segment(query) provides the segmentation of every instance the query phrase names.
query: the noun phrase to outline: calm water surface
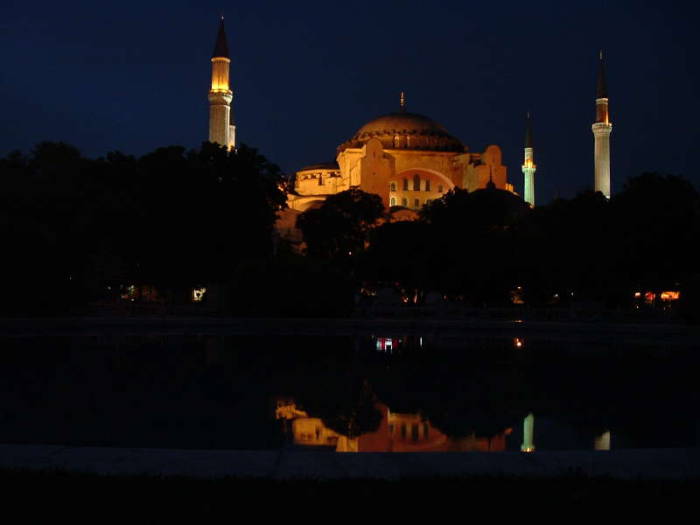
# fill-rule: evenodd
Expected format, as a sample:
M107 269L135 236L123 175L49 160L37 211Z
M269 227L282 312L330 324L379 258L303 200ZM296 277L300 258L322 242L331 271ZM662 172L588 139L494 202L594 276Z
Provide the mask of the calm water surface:
M0 358L0 442L171 448L260 449L295 447L332 451L477 451L647 448L652 447L698 447L700 430L696 406L700 397L697 376L699 360L693 348L653 346L624 346L615 341L594 346L500 338L432 343L430 337L386 335L370 337L46 337L2 339Z

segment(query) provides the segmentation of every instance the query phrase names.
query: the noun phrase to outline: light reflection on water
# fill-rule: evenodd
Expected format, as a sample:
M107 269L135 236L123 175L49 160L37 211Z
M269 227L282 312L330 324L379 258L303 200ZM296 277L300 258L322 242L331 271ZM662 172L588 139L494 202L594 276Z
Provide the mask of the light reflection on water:
M381 414L381 420L376 429L356 436L342 434L327 427L322 419L313 417L297 407L293 400L279 399L277 405L276 418L289 423L287 427L290 431L293 444L302 447L324 447L340 452L492 452L506 451L506 437L512 433L512 428L507 428L493 436L477 436L475 433L464 437L451 437L446 435L419 414L394 413L385 405L377 403L376 408Z
M371 337L69 337L4 339L0 361L0 442L179 448L258 449L297 447L347 452L523 451L566 449L610 450L625 447L698 447L698 419L694 408L700 397L694 375L699 361L692 349L630 348L613 341L596 349L515 338L438 341L429 333L422 335L383 334Z

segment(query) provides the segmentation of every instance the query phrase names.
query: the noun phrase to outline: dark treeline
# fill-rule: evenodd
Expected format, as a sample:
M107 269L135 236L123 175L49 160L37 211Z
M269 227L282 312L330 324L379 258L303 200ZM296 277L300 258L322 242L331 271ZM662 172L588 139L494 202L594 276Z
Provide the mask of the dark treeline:
M63 314L82 310L95 301L118 300L127 285L148 285L158 290L161 300L184 301L193 287L229 281L236 268L245 260L269 257L272 251L272 233L277 211L284 205L285 197L280 185L282 178L278 168L252 149L244 146L231 155L207 142L198 150L189 151L177 146L161 148L140 158L114 153L95 160L83 157L74 147L60 143L40 143L28 156L15 151L0 160L1 191L0 196L0 233L3 243L3 293L0 300L1 315Z
M348 271L365 290L395 289L410 303L429 303L431 295L476 307L510 305L516 300L528 306L587 305L595 309L632 309L636 292L681 291L681 309L691 316L697 308L700 262L697 246L700 239L700 194L684 177L646 174L630 179L621 192L608 201L599 193L583 193L570 200L558 199L549 204L531 209L514 194L490 188L470 193L457 188L421 210L417 221L392 222L382 215L380 204L371 196L352 189L353 199L339 195L327 200L320 208L302 214L298 222L308 246L308 256L331 260ZM337 243L338 238L347 239L344 244Z
M164 147L138 158L114 152L96 160L83 157L74 147L60 143L41 143L28 156L17 152L0 159L0 234L3 245L0 315L53 315L88 311L96 304L122 304L134 300L166 305L191 304L193 287L207 288L203 311L240 315L313 316L351 315L389 290L411 306L447 301L471 307L498 307L522 302L525 307L583 305L598 309L632 309L634 292L680 290L687 315L697 311L700 263L696 246L700 237L700 194L685 178L649 173L632 179L610 201L593 192L532 209L512 193L491 188L472 192L456 189L421 210L417 221L393 221L379 197L355 189L329 197L321 206L308 210L296 219L305 241L301 252L275 234L275 219L285 205L284 179L279 169L253 149L243 146L231 154L209 142L190 152L179 146Z

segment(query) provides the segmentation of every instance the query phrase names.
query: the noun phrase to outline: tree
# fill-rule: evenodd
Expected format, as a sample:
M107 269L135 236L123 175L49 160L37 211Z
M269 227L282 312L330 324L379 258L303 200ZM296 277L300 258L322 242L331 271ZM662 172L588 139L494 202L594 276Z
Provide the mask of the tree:
M623 191L611 199L613 233L617 241L615 265L619 272L629 274L630 285L659 290L666 287L676 287L675 283L686 281L693 275L697 274L700 263L697 247L700 237L700 195L688 180L678 176L647 173L633 178L626 183Z
M440 199L423 208L420 219L429 226L433 246L432 265L425 270L436 277L438 290L454 297L462 297L477 305L503 303L509 301L509 292L517 284L519 268L520 248L518 241L519 228L530 211L526 203L510 192L489 188L470 193L466 190L455 188Z
M346 259L358 254L364 249L368 239L368 233L384 215L384 208L381 198L377 195L367 193L357 189L351 189L328 197L320 207L310 209L300 215L297 219L297 226L302 232L307 248L307 252L310 256L318 258L341 259Z
M0 160L0 175L3 181L0 215L0 237L7 249L3 260L5 287L0 309L7 313L62 313L104 296L109 289L116 292L119 284L155 284L164 289L179 291L198 285L226 281L243 259L269 256L272 249L272 234L277 212L284 206L286 197L281 188L281 172L254 149L242 146L233 153L207 142L198 150L187 151L179 145L161 148L138 159L114 151L101 159L86 159L71 145L47 142L39 144L27 157L15 152Z

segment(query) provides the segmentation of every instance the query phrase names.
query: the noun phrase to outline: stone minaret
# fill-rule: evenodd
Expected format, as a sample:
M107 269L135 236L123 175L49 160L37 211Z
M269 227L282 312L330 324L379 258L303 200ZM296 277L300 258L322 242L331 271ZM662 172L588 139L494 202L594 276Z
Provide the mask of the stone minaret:
M524 177L524 199L531 207L535 207L535 182L534 178L536 170L536 166L534 160L534 150L532 138L532 121L530 113L528 111L526 122L526 128L524 154L524 162L522 166L522 170Z
M211 87L208 97L210 109L209 114L209 141L232 149L236 148L236 131L231 112L231 104L233 97L229 82L229 75L230 59L224 25L224 20L222 16L214 49L211 60L212 64L212 74Z
M600 191L609 199L611 195L610 156L610 136L612 129L609 114L607 86L605 76L605 70L602 50L600 54L597 83L596 106L596 122L592 125L592 129L595 139L594 155L595 171L595 191Z
M535 419L534 414L530 413L523 421L523 442L521 446L521 452L531 453L536 451L534 441L534 427Z

